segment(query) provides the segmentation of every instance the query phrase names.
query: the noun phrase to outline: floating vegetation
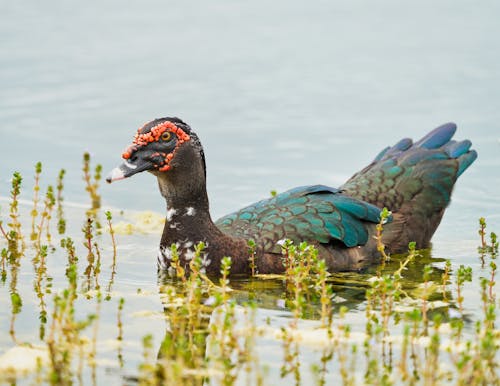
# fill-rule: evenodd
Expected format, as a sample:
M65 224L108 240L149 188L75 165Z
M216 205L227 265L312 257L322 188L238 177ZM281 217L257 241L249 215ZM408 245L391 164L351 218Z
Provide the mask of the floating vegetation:
M145 212L127 214L124 220L117 222L114 226L114 230L115 234L127 235L138 234L157 234L162 231L165 223L165 216L151 211L143 211Z
M148 234L162 228L163 217L149 213L130 215L127 223L120 212L102 209L99 194L100 166L91 174L90 155L84 157L83 178L90 199L89 210L78 210L63 200L65 171L61 170L54 185L48 185L42 195L42 164L35 164L35 183L29 204L20 203L22 176L14 172L6 212L1 212L0 227L0 324L5 326L0 342L0 383L71 385L75 384L204 385L259 385L288 383L296 385L500 385L500 334L497 315L499 304L497 278L498 239L494 232L489 232L485 218L479 219L477 264L470 266L452 260L433 258L410 242L407 255L387 257L382 240L383 226L390 213L385 209L375 235L383 263L365 273L329 273L313 245L282 240L283 275L260 275L256 270L255 242L248 241L248 254L252 277L231 277L231 257L223 258L219 277L208 277L204 274L205 244L194 245L188 275L179 262L177 246L170 249L171 267L167 275L160 275L156 284L152 274L142 281L135 276L138 269L152 271L154 249L143 240L156 244L156 237L148 239Z

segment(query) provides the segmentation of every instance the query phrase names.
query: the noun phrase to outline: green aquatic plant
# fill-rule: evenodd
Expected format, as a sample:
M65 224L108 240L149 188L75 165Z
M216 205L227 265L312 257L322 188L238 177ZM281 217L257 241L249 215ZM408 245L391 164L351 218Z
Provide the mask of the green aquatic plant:
M48 247L45 245L41 245L33 261L33 265L35 273L35 277L33 285L34 289L39 300L39 319L40 323L39 330L39 336L40 340L44 340L47 320L48 319L47 310L47 306L45 298L46 295L51 293L52 283L52 277L48 276L47 267L47 263Z
M435 314L433 320L433 330L430 336L430 342L426 354L425 363L423 367L423 372L422 377L424 385L437 385L439 381L441 381L442 377L439 366L441 353L440 347L441 345L441 334L440 329L442 322L442 316L439 314Z
M415 243L411 242L408 246L408 254L399 263L399 268L392 273L384 274L379 270L377 276L370 279L370 287L366 292L364 353L366 369L364 375L364 382L368 384L376 383L379 378L387 385L395 369L400 369L408 379L408 349L412 348L410 358L416 358L415 351L415 343L420 335L420 325L423 320L424 304L420 309L416 308L402 316L400 312L395 309L403 300L412 298L404 289L404 273L408 266L418 255ZM405 326L403 334L404 338L401 353L402 358L398 366L393 364L394 351L393 342L394 327L399 324L402 317L412 324Z
M12 232L15 232L15 236L21 241L23 241L23 238L21 230L21 224L19 220L19 197L21 188L22 178L21 174L15 171L11 183L12 187L11 192L10 215L11 221L8 225Z
M97 285L97 288L95 297L96 301L96 306L95 314L91 315L91 319L90 319L93 323L92 335L90 345L90 349L87 358L87 362L91 370L91 374L92 384L97 384L97 372L96 374L97 366L97 344L99 329L99 324L101 312L102 302L102 295Z
M210 362L214 363L222 375L221 384L225 386L233 385L236 380L241 364L239 360L240 348L237 335L234 327L236 323L235 302L230 299L229 279L231 264L231 258L225 256L221 262L220 276L219 283L220 287L214 294L216 307L213 312L214 322L210 324L209 328L211 348L214 353L210 358ZM234 357L239 358L234 361Z
M111 238L113 252L110 278L108 283L107 290L108 296L107 294L106 300L110 300L111 296L110 294L113 286L116 273L116 268L117 248L115 236L115 233L112 222L112 214L110 211L106 211L105 213L108 225L108 228Z
M11 270L10 275L11 275L10 286L10 293L11 313L9 333L14 343L18 342L16 337L15 328L15 324L17 316L21 311L23 306L23 302L18 290L17 286L18 282L18 273L20 265L18 260L10 263Z
M338 314L338 322L336 326L337 332L336 337L333 341L332 353L337 355L339 366L339 370L343 385L355 385L356 364L357 352L358 348L356 344L351 344L350 342L351 326L346 323L345 319L348 309L346 306L340 306ZM329 328L329 335L333 326L330 323ZM334 358L326 357L326 359L332 360ZM325 373L327 369L326 366L327 362L325 364ZM326 360L322 358L322 362Z
M300 345L296 339L298 325L299 321L310 307L312 301L320 304L320 313L321 327L330 328L332 319L332 289L328 281L329 274L324 260L319 258L317 249L305 242L295 246L291 240L285 239L281 245L285 270L285 281L289 297L286 303L294 315L288 326L281 328L281 337L283 349L283 363L281 367L281 378L292 375L297 386L302 380L300 358ZM322 366L317 368L317 374L323 374L322 370L327 362L327 358L331 358L333 354L328 350L324 352Z
M169 272L171 276L181 280L186 283L186 273L184 267L183 268L180 261L180 257L177 246L176 244L172 244L171 248L170 249L170 263Z
M36 245L39 249L41 245L41 239L44 228L47 242L50 246L51 240L50 225L50 221L52 217L52 211L56 202L54 194L53 187L49 185L46 192L44 203L44 207L40 216L41 216L40 222L37 227L36 240Z
M112 221L112 214L110 211L106 211L105 213L108 225L109 232L111 237L113 252L113 272L117 264L116 263L117 249L115 236L115 232L113 228Z
M2 249L2 281L6 281L9 273L9 282L11 306L11 316L9 332L13 341L17 343L15 323L23 308L23 301L18 286L22 257L25 253L33 254L33 291L38 301L38 316L39 322L38 339L46 344L50 365L44 370L39 357L37 361L36 379L46 379L49 383L59 385L72 384L75 377L81 379L85 340L80 336L80 332L92 323L98 313L89 315L78 321L75 316L75 302L78 296L78 260L73 241L68 237L61 239L60 245L67 253L68 264L66 274L68 286L62 290L57 290L52 299L51 305L46 296L53 294L53 280L48 267L49 254L57 249L52 245L52 236L50 230L50 222L54 207L58 202L59 225L63 224L62 213L62 179L64 172L60 173L57 190L57 198L51 184L47 189L41 210L39 204L40 177L42 170L40 162L35 167L35 184L31 213L31 230L30 237L34 244L27 250L24 245L19 206L22 176L15 172L12 182L9 231L7 232L2 228L2 233L7 242L7 247ZM96 338L94 340L87 362L92 369L92 354L95 358ZM80 365L75 367L73 359L79 359ZM65 234L65 227L58 227L61 234ZM93 237L90 231L87 238L87 242ZM94 268L93 273L96 277L99 269ZM98 307L100 297L98 292L96 296ZM47 239L47 244L42 244L43 237Z
M483 217L482 216L479 220L479 225L480 227L478 233L480 236L480 240L481 244L479 248L480 253L481 252L485 251L487 247L486 238L486 219Z
M253 301L250 300L244 304L243 313L244 320L243 329L241 329L243 337L243 342L240 346L240 349L238 354L239 364L243 368L246 379L246 384L253 384L259 386L265 385L265 375L267 366L262 363L256 350L257 348L257 340L262 334L261 330L258 325L257 316L257 304Z
M148 334L143 337L142 342L143 351L142 358L142 362L139 366L139 373L138 384L142 386L156 385L159 384L159 375L156 370L155 358L153 348L153 335Z
M62 243L67 251L67 257L68 263L66 271L67 285L65 289L55 294L53 298L53 306L51 314L51 321L49 331L49 335L46 340L49 353L50 365L49 382L54 385L71 385L75 376L80 377L81 365L77 367L79 369L75 375L73 362L75 359L75 353L79 353L79 358L80 364L83 360L83 346L86 342L80 335L82 331L92 324L97 315L89 314L82 320L77 320L75 313L75 302L78 297L78 280L79 276L77 264L78 260L75 255L74 244L72 240L68 238Z
M86 187L85 188L89 194L91 199L91 210L98 210L101 206L101 197L98 191L99 184L101 179L102 169L102 165L98 164L95 166L93 175L91 174L90 159L90 153L86 152L83 156L83 178L85 182Z
M19 196L21 189L22 176L18 172L14 172L11 184L11 194L10 211L9 216L11 220L7 225L11 230L7 233L2 230L7 242L7 248L2 249L2 280L4 283L7 279L7 266L10 266L10 281L9 285L10 291L11 315L10 322L9 333L13 341L17 342L15 331L15 323L18 315L21 311L23 306L23 302L18 289L18 282L19 272L21 265L21 259L24 254L25 244L22 232L21 225L19 218Z
M484 267L485 261L485 255L488 254L494 259L498 254L499 245L498 238L495 232L490 232L490 243L489 245L486 239L486 226L487 228L486 219L482 216L479 220L479 228L478 232L480 236L480 246L478 247L478 251L480 254L481 261Z
M499 248L499 243L497 235L495 232L491 232L490 235L491 240L490 251L492 258L497 257Z
M87 266L84 272L87 279L87 285L86 287L87 291L91 289L92 285L91 286L92 273L95 272L96 267L95 263L96 263L94 247L94 221L92 217L88 217L87 220L82 228L82 231L84 235L84 245L87 251Z
M57 211L58 227L57 225L59 235L64 235L66 231L66 220L64 216L63 197L62 193L64 188L64 177L66 172L65 169L61 169L58 175L57 183L56 187L57 193L56 199L57 205Z
M313 269L313 265L317 260L318 252L314 247L306 243L302 243L297 246L290 240L285 240L282 246L282 250L286 266L285 279L291 294L288 305L292 310L294 314L294 323L303 316L308 304L306 298L308 294L309 280Z
M84 271L84 274L86 278L86 283L85 290L89 292L92 288L98 291L100 290L99 278L101 271L101 253L99 245L96 239L96 237L100 234L98 228L99 226L95 216L89 216L84 224L82 228L82 232L84 235L84 242L83 244L87 252L86 255L87 265Z
M43 204L43 208L40 213L38 206L40 199L39 195L40 189L40 179L42 171L42 163L38 162L35 166L35 181L33 189L33 206L31 212L31 231L30 238L34 243L37 249L40 249L42 236L44 229L46 235L47 243L51 245L50 221L52 217L52 211L57 202L58 232L59 234L63 234L65 230L65 221L63 217L62 196L64 170L60 171L57 182L57 197L55 194L53 186L48 185ZM37 225L37 219L40 215L40 221Z
M22 178L21 174L18 172L14 172L11 182L11 188L10 214L9 212L10 221L7 225L10 231L6 231L3 227L0 221L0 228L1 232L8 242L8 253L11 258L20 258L23 253L26 246L23 235L21 224L19 220L19 196L21 188Z
M500 332L495 329L495 322L497 318L497 309L498 305L495 292L493 290L496 283L496 273L497 267L495 262L498 252L498 244L496 240L496 234L492 232L490 236L491 238L491 245L488 250L490 262L489 266L490 270L488 278L480 277L482 306L483 312L483 321L476 321L476 332L479 339L475 342L476 346L476 355L473 361L473 376L478 377L478 383L489 384L500 384L498 373L500 367L498 363L497 356L500 349Z
M319 258L316 265L315 282L315 289L319 294L320 298L321 308L320 318L322 327L328 326L331 322L332 308L332 304L331 302L333 294L332 286L328 283L328 279L329 275L325 261Z
M125 301L124 297L120 298L118 303L117 322L117 326L118 334L116 338L119 343L117 347L117 359L121 370L124 366L123 349L122 345L123 339L123 323L122 318Z
M430 297L434 292L431 285L430 281L431 275L433 271L432 266L425 264L423 272L423 286L420 297L421 301L421 310L423 326L423 330L422 334L426 336L428 335L429 320L428 313L428 302Z
M451 265L451 261L450 260L446 260L444 273L442 273L441 280L441 291L443 298L444 301L448 300L447 299L447 286L449 282L450 278Z
M7 248L2 248L2 249L0 253L0 279L3 285L5 283L7 279L7 267L6 269L7 261L7 256L8 252Z
M173 244L168 252L173 264L170 274L160 289L163 305L168 326L159 351L157 364L153 364L146 355L140 368L139 384L160 384L167 379L174 384L182 384L187 380L196 383L203 378L203 372L207 369L206 365L205 350L208 331L208 323L207 312L214 307L204 304L205 300L210 297L215 287L211 281L201 272L205 245L199 242L194 248L193 255L189 263L189 272L181 267L177 256L177 247ZM150 374L155 374L152 381Z
M280 368L280 374L281 378L285 378L290 374L292 374L295 382L295 385L299 385L301 381L301 370L299 354L300 352L300 347L298 342L295 338L293 334L294 327L292 324L292 328L281 327L282 336L281 336L283 352L283 362Z
M456 276L456 292L457 294L456 301L458 305L460 313L463 315L464 311L463 305L464 299L462 292L463 287L466 282L472 282L472 268L462 265L461 264L457 271Z
M376 233L374 237L376 239L377 243L377 249L383 258L383 261L387 261L391 258L386 254L385 250L385 246L383 243L382 239L383 227L389 220L392 214L385 206L381 211L380 216L380 220L379 222L376 226Z
M31 235L30 237L33 242L38 239L37 232L35 226L36 220L38 213L37 207L39 202L39 194L40 188L39 183L40 177L42 170L42 163L38 161L35 167L35 172L34 181L35 179L33 190L33 208L31 212L32 221L31 224Z
M258 272L257 273L256 256L257 256L256 245L255 241L253 239L249 239L247 242L249 259L249 265L251 272L251 276L254 277Z

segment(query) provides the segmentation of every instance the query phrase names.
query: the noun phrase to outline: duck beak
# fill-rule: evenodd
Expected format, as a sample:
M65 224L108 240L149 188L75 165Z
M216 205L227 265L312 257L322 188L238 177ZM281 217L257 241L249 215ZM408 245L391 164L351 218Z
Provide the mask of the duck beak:
M109 183L126 178L138 173L148 170L152 169L154 165L151 161L144 160L139 158L135 162L131 162L126 160L120 165L112 170L106 178L106 181Z

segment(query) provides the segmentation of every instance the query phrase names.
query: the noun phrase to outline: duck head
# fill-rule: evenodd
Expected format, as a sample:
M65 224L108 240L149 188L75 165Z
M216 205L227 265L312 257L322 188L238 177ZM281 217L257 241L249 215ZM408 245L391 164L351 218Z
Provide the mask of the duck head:
M179 174L190 175L195 164L200 164L195 160L201 160L203 172L206 176L204 153L198 138L187 124L178 118L160 118L148 122L138 129L131 145L126 148L122 155L124 162L112 170L106 179L108 183L126 178L146 170L159 177L166 177L170 174Z

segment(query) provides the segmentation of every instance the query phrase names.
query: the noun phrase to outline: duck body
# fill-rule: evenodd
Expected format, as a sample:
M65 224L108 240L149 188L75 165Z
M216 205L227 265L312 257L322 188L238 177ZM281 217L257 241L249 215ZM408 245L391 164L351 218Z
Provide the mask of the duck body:
M123 154L125 161L108 176L108 182L128 177L146 169L157 176L160 191L167 203L167 219L160 244L158 260L160 269L169 269L170 245L175 244L180 254L181 262L187 269L193 254L193 246L202 241L206 246L203 264L208 273L219 274L221 257L232 256L232 274L250 274L250 268L247 241L252 238L256 244L256 265L259 273L280 273L284 271L280 241L288 238L297 243L304 241L315 245L330 271L359 270L380 260L374 235L382 207L387 207L392 213L391 221L384 226L383 241L389 253L404 253L410 241L415 241L418 248L427 248L450 200L453 187L458 177L473 163L477 156L468 140L456 142L452 138L457 128L452 122L438 127L417 142L406 138L379 153L370 165L354 175L339 189L321 185L314 185L298 187L257 202L213 222L210 215L206 184L206 170L204 153L199 139L187 124L177 118L161 118L147 123L139 129L133 143Z

